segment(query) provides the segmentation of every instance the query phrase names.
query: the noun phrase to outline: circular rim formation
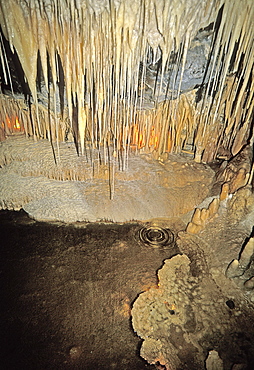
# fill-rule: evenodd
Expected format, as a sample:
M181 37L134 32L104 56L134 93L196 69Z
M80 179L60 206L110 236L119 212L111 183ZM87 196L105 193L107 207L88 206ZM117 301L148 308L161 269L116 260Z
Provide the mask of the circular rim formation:
M155 247L159 247L171 245L174 241L174 235L170 229L166 229L158 227L154 227L153 226L149 227L143 227L143 228L139 230L139 237L142 242L148 245Z

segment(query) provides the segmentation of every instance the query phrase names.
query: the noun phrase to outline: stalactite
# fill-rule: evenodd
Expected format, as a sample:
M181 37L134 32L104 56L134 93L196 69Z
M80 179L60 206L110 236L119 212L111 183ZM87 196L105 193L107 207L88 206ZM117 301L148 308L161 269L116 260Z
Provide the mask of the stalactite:
M83 155L89 142L92 148L104 147L110 141L112 153L118 158L121 150L123 168L127 166L129 149L135 147L139 150L153 151L157 157L166 152L190 152L196 161L213 161L222 147L234 156L250 138L253 109L253 22L254 12L251 0L238 1L226 0L201 2L197 0L189 2L144 0L132 3L127 0L105 3L86 1L76 2L70 1L36 0L30 3L14 0L0 0L0 22L2 31L12 50L16 50L31 92L35 109L32 121L34 134L40 137L50 136L59 143L65 136L65 117L58 117L57 98L59 100L60 66L63 74L65 100L71 129L79 143ZM189 46L199 29L213 23L213 40L207 67L207 85L200 103L195 105L195 95L181 94L181 85ZM38 54L40 59L45 89L51 88L52 131L50 135L46 117L37 99L36 80ZM155 103L154 109L143 110L147 66L148 57L155 63L158 54L160 59L153 95ZM171 53L177 53L177 62L173 67L173 76L177 92L176 100L158 101L170 63ZM0 58L5 79L8 80L8 66L1 41ZM23 111L24 129L28 136L32 135L29 121ZM77 114L77 131L73 118ZM168 92L169 98L174 93Z

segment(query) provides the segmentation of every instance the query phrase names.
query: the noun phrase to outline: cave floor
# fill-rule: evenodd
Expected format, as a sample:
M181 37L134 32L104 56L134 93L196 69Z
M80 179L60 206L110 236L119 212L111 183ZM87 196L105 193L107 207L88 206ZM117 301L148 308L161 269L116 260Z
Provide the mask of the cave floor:
M50 224L34 221L23 212L0 211L1 266L0 270L1 294L0 318L1 328L1 365L4 370L39 369L112 369L131 370L154 369L155 367L146 363L139 355L140 340L131 329L130 308L137 295L157 283L156 270L161 267L162 261L176 253L175 247L167 248L150 248L138 240L137 233L142 224L91 224L79 223L68 225L58 223Z
M144 222L122 223L91 223L79 222L68 224L57 222L51 223L41 222L31 219L23 210L17 211L0 211L0 326L1 338L0 351L1 367L6 370L37 370L54 369L109 370L113 369L124 370L163 369L161 366L150 365L140 357L139 353L142 341L133 331L131 323L131 308L138 295L152 287L157 287L157 272L163 265L164 261L180 252L176 244L161 247L149 246L140 240L139 231L142 227L152 225ZM235 312L241 307L243 327L232 328L229 322L230 334L220 345L216 342L212 348L209 343L203 348L204 356L213 348L222 350L226 366L224 370L232 370L232 362L244 365L238 369L252 369L254 349L253 340L254 330L253 307L231 283L220 278L231 260L237 258L242 244L251 231L254 218L254 212L250 213L241 223L227 217L223 222L223 208L221 214L197 237L204 241L210 268L219 286L225 291L225 302L234 296L236 305ZM176 235L189 235L180 232L186 228L185 222L177 218L164 220L162 226L169 228ZM191 356L183 368L199 370L192 365ZM236 348L238 353L231 353L232 348ZM184 346L184 342L179 341L178 346Z

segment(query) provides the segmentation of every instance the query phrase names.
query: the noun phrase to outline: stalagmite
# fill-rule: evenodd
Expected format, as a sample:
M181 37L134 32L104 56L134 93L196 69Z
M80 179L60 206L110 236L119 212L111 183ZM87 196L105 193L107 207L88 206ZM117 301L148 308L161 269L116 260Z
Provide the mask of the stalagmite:
M223 184L221 189L220 196L220 201L226 200L229 194L229 183L227 182Z
M239 267L239 261L237 259L233 259L227 268L226 273L225 273L228 278L232 278L236 277L241 276L243 272L242 271Z
M36 0L32 2L13 0L0 0L0 18L1 34L0 61L3 72L2 92L0 96L0 137L3 141L10 135L23 134L28 138L47 139L51 145L55 169L51 168L47 177L64 181L68 179L83 180L85 176L79 160L77 167L71 169L62 163L60 143L73 141L79 158L93 177L99 165L107 169L110 198L114 195L116 172L128 169L130 153L150 154L161 163L165 163L173 153L197 162L215 162L224 158L228 163L219 180L221 188L220 199L215 199L207 209L197 210L187 228L189 232L199 233L217 213L220 202L252 182L253 173L251 152L253 140L252 118L253 114L253 89L252 66L254 45L252 21L254 13L250 0L243 0L240 9L237 0L202 1L198 0L181 2L174 0L156 2L149 0L132 2L128 0L104 2L85 0L75 1ZM21 77L12 60L16 58L21 65ZM45 169L41 168L28 173L43 175ZM19 96L23 91L25 100Z
M219 202L220 202L218 198L214 198L210 203L207 209L205 208L202 209L196 208L193 215L191 220L187 226L186 231L189 233L193 234L197 234L202 230L205 228L206 223L210 221L216 214L219 208Z
M236 327L238 331L238 314L244 317L240 323L248 323L240 296L227 305L231 298L227 288L232 283L229 279L239 280L249 295L254 291L253 265L254 251L253 234L243 245L238 259L230 254L226 264L233 258L224 277L225 265L220 276L218 267L223 246L219 237L228 230L218 226L217 219L224 217L235 226L233 239L242 240L239 231L253 221L244 219L246 225L240 225L241 216L252 208L254 166L253 161L254 132L253 128L254 96L253 62L254 58L254 0L41 0L0 0L0 142L0 164L1 170L0 209L22 209L36 220L68 222L93 222L110 221L123 223L135 220L147 222L153 218L166 223L171 216L176 218L173 243L159 246L154 252L161 254L165 248L169 253L169 258L158 271L158 286L147 289L133 304L132 319L134 330L144 339L140 354L151 364L165 369L182 368L191 362L194 368L224 368L219 356L225 345L224 335ZM203 246L201 240L219 229L215 242ZM149 247L138 238L138 250ZM187 228L184 221L196 207ZM36 150L40 161L35 161L32 155ZM225 366L233 368L233 364L226 359ZM206 206L199 205L207 195ZM215 171L217 178L216 188L213 184ZM222 274L223 278L218 287L217 280Z
M247 278L245 274L247 273L252 261L254 253L254 237L249 237L247 241L243 246L238 259L239 260L235 259L228 265L226 272L226 276L229 278L236 278L240 277L243 281L246 288L250 289L254 286L253 282L253 278L252 276Z
M219 208L219 200L218 198L214 198L212 202L209 204L208 208L209 218L210 218L216 214Z
M247 243L244 247L240 255L239 263L240 267L246 269L248 265L249 264L254 253L254 237L253 237L249 239Z
M231 184L230 185L230 192L233 193L239 189L245 186L248 182L248 181L250 174L248 173L245 172L247 171L243 168L240 168L236 176L233 180Z

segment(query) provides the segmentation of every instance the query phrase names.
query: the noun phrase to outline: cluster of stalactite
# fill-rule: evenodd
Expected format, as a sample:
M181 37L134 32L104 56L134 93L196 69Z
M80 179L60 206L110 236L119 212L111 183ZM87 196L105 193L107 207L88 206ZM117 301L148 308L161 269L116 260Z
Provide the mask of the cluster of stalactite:
M120 1L58 0L0 0L0 24L4 37L9 41L11 50L17 53L34 102L23 108L20 101L0 95L2 130L14 116L18 118L26 134L59 142L66 138L66 134L70 129L84 154L86 142L93 147L111 147L116 158L118 151L124 151L126 158L131 148L153 151L159 156L166 152L190 152L195 160L208 162L219 156L233 156L250 140L253 133L252 127L254 82L252 77L254 55L253 28L254 10L252 0L212 0L160 1L144 0L134 1L124 0ZM176 68L180 68L180 80L182 79L187 52L191 41L200 29L210 25L213 29L213 37L207 65L206 84L190 93L180 94L181 87L177 88L177 98L157 103L153 109L142 109L142 91L140 87L145 80L145 68L140 69L140 65L145 66L148 60L155 64L159 61L158 73L161 81L171 62L172 52L177 54ZM43 74L43 85L48 93L50 103L44 108L38 101L38 64ZM11 76L3 41L1 36L0 57L5 82L11 84ZM57 107L59 98L61 109Z
M24 133L28 136L32 136L36 139L38 137L48 138L57 141L64 141L66 136L68 133L68 129L70 124L68 116L56 115L51 111L47 109L42 105L38 104L37 111L35 105L31 104L32 105L27 104L23 99L19 99L2 94L0 94L0 120L1 124L0 129L2 133L2 136L20 133Z

